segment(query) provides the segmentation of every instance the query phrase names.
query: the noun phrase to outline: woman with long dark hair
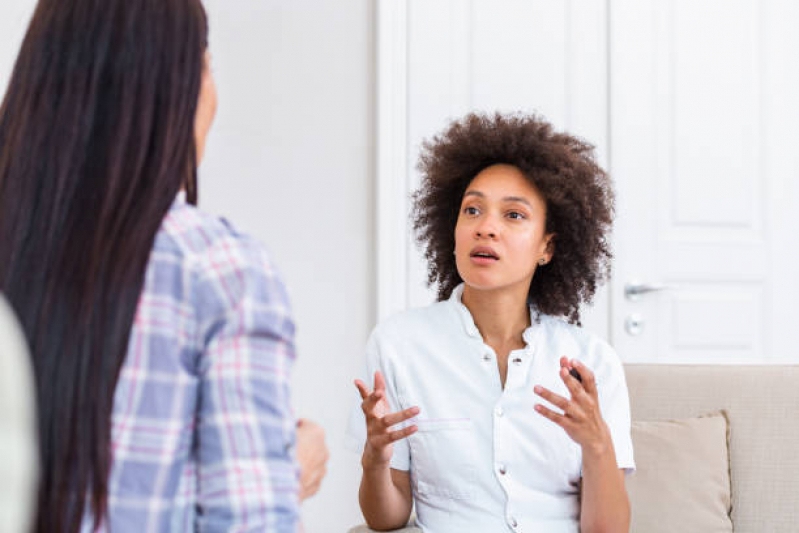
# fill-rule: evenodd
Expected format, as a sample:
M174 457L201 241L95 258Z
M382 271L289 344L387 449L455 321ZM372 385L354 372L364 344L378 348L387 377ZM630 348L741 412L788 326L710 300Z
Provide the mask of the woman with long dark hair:
M244 530L294 531L297 525L299 484L294 456L295 424L289 403L288 373L294 358L294 329L284 288L261 246L221 221L197 211L197 166L216 107L216 94L208 64L206 15L200 0L39 0L0 109L0 286L18 315L30 346L35 374L41 470L35 528L39 532Z

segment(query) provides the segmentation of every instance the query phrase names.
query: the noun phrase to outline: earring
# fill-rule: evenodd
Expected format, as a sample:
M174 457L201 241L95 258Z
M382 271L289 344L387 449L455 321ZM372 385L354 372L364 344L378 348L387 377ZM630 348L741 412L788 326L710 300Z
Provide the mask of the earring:
M542 266L546 264L546 260L543 257L539 259L538 263Z

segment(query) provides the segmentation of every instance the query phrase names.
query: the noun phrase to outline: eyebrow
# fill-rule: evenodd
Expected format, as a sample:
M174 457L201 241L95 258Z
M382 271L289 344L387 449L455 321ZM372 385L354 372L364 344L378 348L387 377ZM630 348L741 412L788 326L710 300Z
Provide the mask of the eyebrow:
M502 197L502 201L509 202L518 202L523 203L532 208L532 206L529 201L522 197L516 196L507 196L503 198ZM474 196L482 198L486 198L484 193L477 191L468 191L464 193L464 197L469 196Z

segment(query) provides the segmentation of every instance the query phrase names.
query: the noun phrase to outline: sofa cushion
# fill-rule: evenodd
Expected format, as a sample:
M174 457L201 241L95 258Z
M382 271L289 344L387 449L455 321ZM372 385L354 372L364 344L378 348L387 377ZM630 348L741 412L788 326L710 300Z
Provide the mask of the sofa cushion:
M796 452L799 441L799 417L796 412L799 401L799 364L725 365L625 364L625 370L631 402L632 420L658 420L691 417L724 408L730 422L730 458L732 474L732 519L736 533L796 533L799 522L799 506L796 501L799 490L799 456ZM765 359L789 358L798 361L797 350L791 353L778 354L764 353Z
M684 531L719 532L732 532L729 449L729 426L725 412L720 411L700 417L681 419L633 422L631 430L637 468L626 480L632 509L632 533L650 533Z

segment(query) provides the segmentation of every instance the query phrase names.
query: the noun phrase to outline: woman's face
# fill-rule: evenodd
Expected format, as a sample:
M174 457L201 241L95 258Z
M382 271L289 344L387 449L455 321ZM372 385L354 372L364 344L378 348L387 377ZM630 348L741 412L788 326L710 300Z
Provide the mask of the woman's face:
M554 235L545 233L546 202L539 192L524 176L518 168L504 164L497 164L484 169L474 178L465 191L455 230L455 253L458 272L466 285L476 289L489 290L505 288L517 285L527 291L540 259L548 263L552 256L552 251L548 245Z
M215 83L211 67L211 58L210 53L206 50L204 58L204 62L200 93L195 119L195 139L198 166L202 160L204 153L206 138L215 117L217 106L217 96Z

